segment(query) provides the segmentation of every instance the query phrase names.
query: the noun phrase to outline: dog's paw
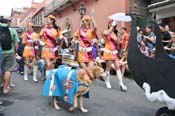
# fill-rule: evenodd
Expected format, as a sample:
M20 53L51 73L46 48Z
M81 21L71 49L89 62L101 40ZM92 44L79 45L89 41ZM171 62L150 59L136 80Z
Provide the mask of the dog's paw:
M83 113L87 113L88 111L88 110L84 108L80 108L80 109Z
M60 107L57 105L55 105L54 108L56 110L60 110Z

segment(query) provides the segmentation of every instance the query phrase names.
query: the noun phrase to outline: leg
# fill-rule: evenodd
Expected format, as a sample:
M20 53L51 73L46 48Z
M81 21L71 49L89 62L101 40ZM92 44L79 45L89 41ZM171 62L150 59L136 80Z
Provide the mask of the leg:
M79 97L80 109L81 111L85 113L89 111L88 110L84 108L83 104L84 106L83 101L83 96L81 94Z
M33 80L34 82L38 82L37 77L37 72L38 70L37 61L35 57L33 60Z
M13 84L13 78L11 77L10 83L10 87L15 87L17 85Z
M69 111L72 111L78 107L77 102L77 95L75 93L74 98L74 100L73 105L74 106L70 107Z
M19 62L19 70L21 75L25 74L24 73L24 66L25 62L24 64L24 58L22 57Z
M126 91L127 89L127 87L123 84L123 80L122 77L123 77L120 69L119 60L118 59L116 60L115 61L116 73L119 81L119 85L121 89L121 91Z
M4 85L3 89L3 93L6 94L10 92L10 91L9 87L8 89L11 78L11 72L8 71L4 73L4 77L3 81Z
M110 70L112 62L113 61L106 61L106 68L105 73L106 71L107 76L105 80L106 86L107 88L111 88L110 79L109 80L110 76Z
M125 70L125 65L121 65L120 68L123 76L124 76Z
M57 103L59 102L55 99L58 98L56 96L52 96L51 100L52 98L52 103L53 107L57 110L61 109L60 108Z
M46 79L49 73L49 70L52 69L51 64L51 59L49 58L45 58L45 65L46 73L45 75Z
M24 73L24 80L28 80L28 71L30 60L30 59L26 57L25 60Z
M84 69L86 69L87 68L86 63L82 62L79 62L80 67Z

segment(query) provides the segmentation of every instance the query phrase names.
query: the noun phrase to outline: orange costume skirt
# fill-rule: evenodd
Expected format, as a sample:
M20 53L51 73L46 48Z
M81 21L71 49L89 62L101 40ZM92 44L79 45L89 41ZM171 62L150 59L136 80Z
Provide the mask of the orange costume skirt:
M45 59L47 58L54 59L58 58L58 54L54 49L54 48L43 47L42 49L42 53L41 57Z
M87 48L83 47L80 46L79 48L78 55L78 62L89 62L93 61L92 51L92 47L85 47Z
M35 50L33 46L25 46L23 53L23 57L26 57L24 58L29 57L36 57L38 49L38 46L35 46Z
M103 51L103 59L106 60L114 60L118 59L118 50L112 50L105 48L101 51Z

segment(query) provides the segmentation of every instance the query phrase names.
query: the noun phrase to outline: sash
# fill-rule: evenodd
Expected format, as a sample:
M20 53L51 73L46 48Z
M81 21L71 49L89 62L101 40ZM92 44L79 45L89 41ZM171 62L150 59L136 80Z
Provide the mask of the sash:
M82 47L90 47L91 46L91 42L89 38L86 37L86 36L82 34L82 30L79 30L79 35L81 39L80 39L82 43L83 41L84 46Z
M82 43L82 47L90 47L91 46L91 42L89 38L82 34L82 30L79 30L79 34L80 42ZM93 58L92 52L85 52L85 57L89 59Z
M45 38L48 38L50 40L54 47L56 47L56 43L57 44L55 39L48 34L45 28L44 34Z
M107 37L109 38L110 42L114 45L115 49L118 49L117 41L116 43L115 41L111 35L110 33Z
M38 45L34 42L35 43L30 43L30 46L32 46L34 50L35 57L37 60L37 55L38 51L35 49L35 45L36 46ZM32 33L27 32L26 34L27 38L27 40L32 40L32 35L31 37ZM27 46L26 45L26 47L27 47Z
M51 42L52 43L54 48L57 46L57 41L47 33L47 30L45 28L44 34L45 38L48 38ZM57 49L54 53L55 57L58 57L59 56L58 51Z
M30 32L26 32L27 40L32 40L32 33ZM31 43L28 45L33 46L33 44Z

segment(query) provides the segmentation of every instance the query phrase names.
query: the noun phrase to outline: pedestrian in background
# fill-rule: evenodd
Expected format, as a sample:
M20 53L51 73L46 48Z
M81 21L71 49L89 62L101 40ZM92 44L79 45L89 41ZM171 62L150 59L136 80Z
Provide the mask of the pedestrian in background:
M17 29L18 36L20 40L20 42L18 44L18 48L16 56L17 58L18 66L18 70L21 75L25 74L24 73L24 59L23 55L24 45L22 42L21 33L22 35L23 30L21 29Z
M11 88L9 86L11 78L11 72L15 70L16 65L16 61L15 52L18 47L19 38L18 37L16 30L9 27L8 25L10 20L8 18L2 17L0 19L0 29L1 33L0 37L0 41L2 49L2 59L1 66L3 74L3 92L4 94L8 94L11 90Z

